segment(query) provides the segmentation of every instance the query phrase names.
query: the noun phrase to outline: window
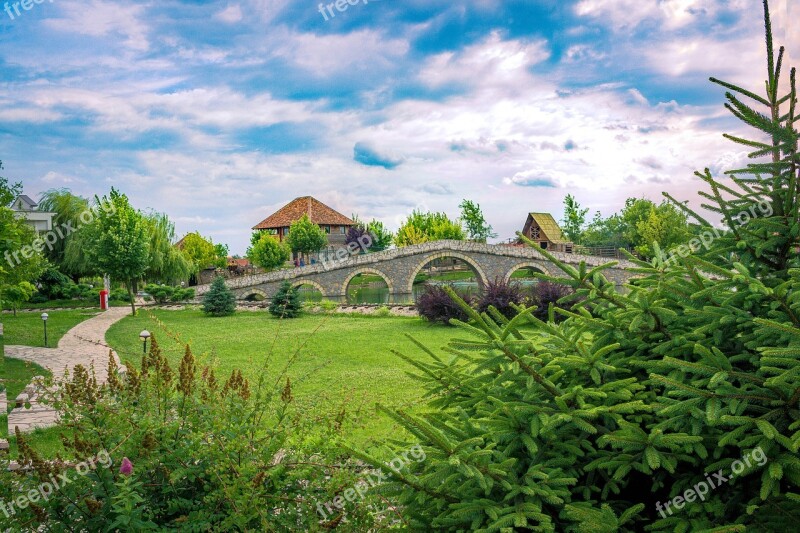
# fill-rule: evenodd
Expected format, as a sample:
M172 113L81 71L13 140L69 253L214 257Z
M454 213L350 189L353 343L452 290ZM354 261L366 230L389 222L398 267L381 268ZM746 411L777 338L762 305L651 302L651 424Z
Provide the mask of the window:
M539 239L540 237L540 229L538 226L534 225L531 228L531 238L534 239Z
M543 241L539 243L542 249L547 249L548 247L548 243L547 241Z
M346 227L344 226L340 226L340 234L344 235L345 233L346 235Z
M284 235L288 235L290 231L290 227L285 227L284 230Z
M324 231L326 234L330 234L331 232L331 227L330 225L327 225L323 226Z

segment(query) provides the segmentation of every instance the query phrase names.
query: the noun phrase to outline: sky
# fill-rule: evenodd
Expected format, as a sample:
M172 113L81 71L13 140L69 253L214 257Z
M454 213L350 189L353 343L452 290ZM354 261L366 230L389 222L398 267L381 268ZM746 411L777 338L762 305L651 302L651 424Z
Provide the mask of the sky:
M716 174L746 161L745 151L722 137L722 132L745 133L724 108L724 89L707 81L711 75L763 93L766 70L761 2L757 0L352 0L321 4L316 0L179 1L27 0L0 4L0 150L6 179L23 182L24 192L36 200L47 189L64 188L90 198L116 188L127 194L136 207L168 213L180 236L193 230L229 245L232 253L244 253L253 226L297 196L311 195L348 216L381 220L394 230L413 209L444 211L456 218L462 198L478 202L501 240L514 236L532 210L562 217L564 196L572 193L583 206L607 216L621 209L628 196L662 200L662 190L698 206L696 170L708 167ZM788 46L793 65L800 65L800 33L787 22L800 19L800 2L772 0L775 40Z

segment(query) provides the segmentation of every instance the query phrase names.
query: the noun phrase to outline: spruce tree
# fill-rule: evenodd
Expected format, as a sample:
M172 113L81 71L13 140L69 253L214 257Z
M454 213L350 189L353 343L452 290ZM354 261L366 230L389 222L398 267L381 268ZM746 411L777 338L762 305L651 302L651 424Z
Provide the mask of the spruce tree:
M789 93L779 93L783 49L774 55L768 6L765 0L768 74L766 97L712 78L728 90L726 107L760 134L758 141L726 136L753 149L753 163L719 178L706 171L698 174L710 190L700 192L708 210L718 213L728 228L720 231L688 208L705 240L690 240L693 252L635 262L637 278L620 291L602 273L614 263L593 268L563 264L546 250L539 250L564 273L540 278L571 286L576 292L560 300L562 322L538 320L528 308L509 320L496 313L480 314L462 304L472 322L459 324L464 336L451 342L448 359L424 348L431 360L423 362L403 356L434 398L425 411L384 410L413 436L402 448L420 442L427 460L394 474L381 491L399 496L404 520L411 530L466 531L791 531L800 520L800 259L798 132L795 125L797 100L794 69L789 76ZM353 452L378 467L380 463L365 453Z
M269 311L273 316L281 318L296 318L302 313L302 305L297 288L293 287L288 281L284 281L281 285L272 300L269 307Z
M235 297L228 287L225 285L225 281L223 277L219 276L213 282L209 290L203 297L203 310L206 314L216 317L229 316L235 313L236 303Z

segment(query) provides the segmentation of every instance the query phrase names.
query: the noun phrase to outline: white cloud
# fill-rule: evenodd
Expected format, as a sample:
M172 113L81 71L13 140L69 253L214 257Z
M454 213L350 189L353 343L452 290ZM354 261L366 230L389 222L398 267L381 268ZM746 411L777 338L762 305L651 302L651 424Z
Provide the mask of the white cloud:
M274 48L269 52L272 57L279 57L317 77L327 77L338 73L355 71L369 73L375 70L391 66L393 62L405 56L410 46L405 39L392 39L375 30L362 30L344 34L324 34L279 32L271 36L270 40Z
M458 53L447 52L430 58L417 77L425 84L434 87L452 83L485 83L490 80L497 84L504 84L515 79L528 68L548 59L550 54L546 42L542 40L530 43L515 40L503 41L499 33L494 32L483 42L466 48Z
M238 22L242 20L242 12L241 8L239 4L228 5L227 8L215 14L214 18L221 21L231 24Z
M580 16L593 18L612 27L616 31L631 30L647 20L657 23L666 29L671 30L683 27L697 21L701 18L709 20L722 8L736 8L742 11L746 6L733 6L726 0L582 0L575 6L575 13Z
M123 44L128 48L139 52L148 50L149 44L147 37L148 29L147 25L140 20L146 11L146 7L142 5L122 5L101 0L78 1L69 1L65 0L59 4L64 15L62 18L52 18L44 21L46 26L65 33L75 33L95 37L114 35L120 35L126 38Z

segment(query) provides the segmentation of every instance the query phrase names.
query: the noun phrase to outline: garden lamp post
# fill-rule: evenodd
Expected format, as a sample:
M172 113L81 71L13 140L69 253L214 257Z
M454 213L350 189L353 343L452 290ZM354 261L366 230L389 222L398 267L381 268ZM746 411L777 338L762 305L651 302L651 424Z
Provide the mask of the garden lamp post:
M48 347L47 330L47 321L49 317L50 316L46 313L42 313L41 318L43 322L44 332L44 343L45 347Z
M139 335L143 342L143 353L146 354L147 352L147 341L151 336L150 332L146 331L148 330L143 330Z

